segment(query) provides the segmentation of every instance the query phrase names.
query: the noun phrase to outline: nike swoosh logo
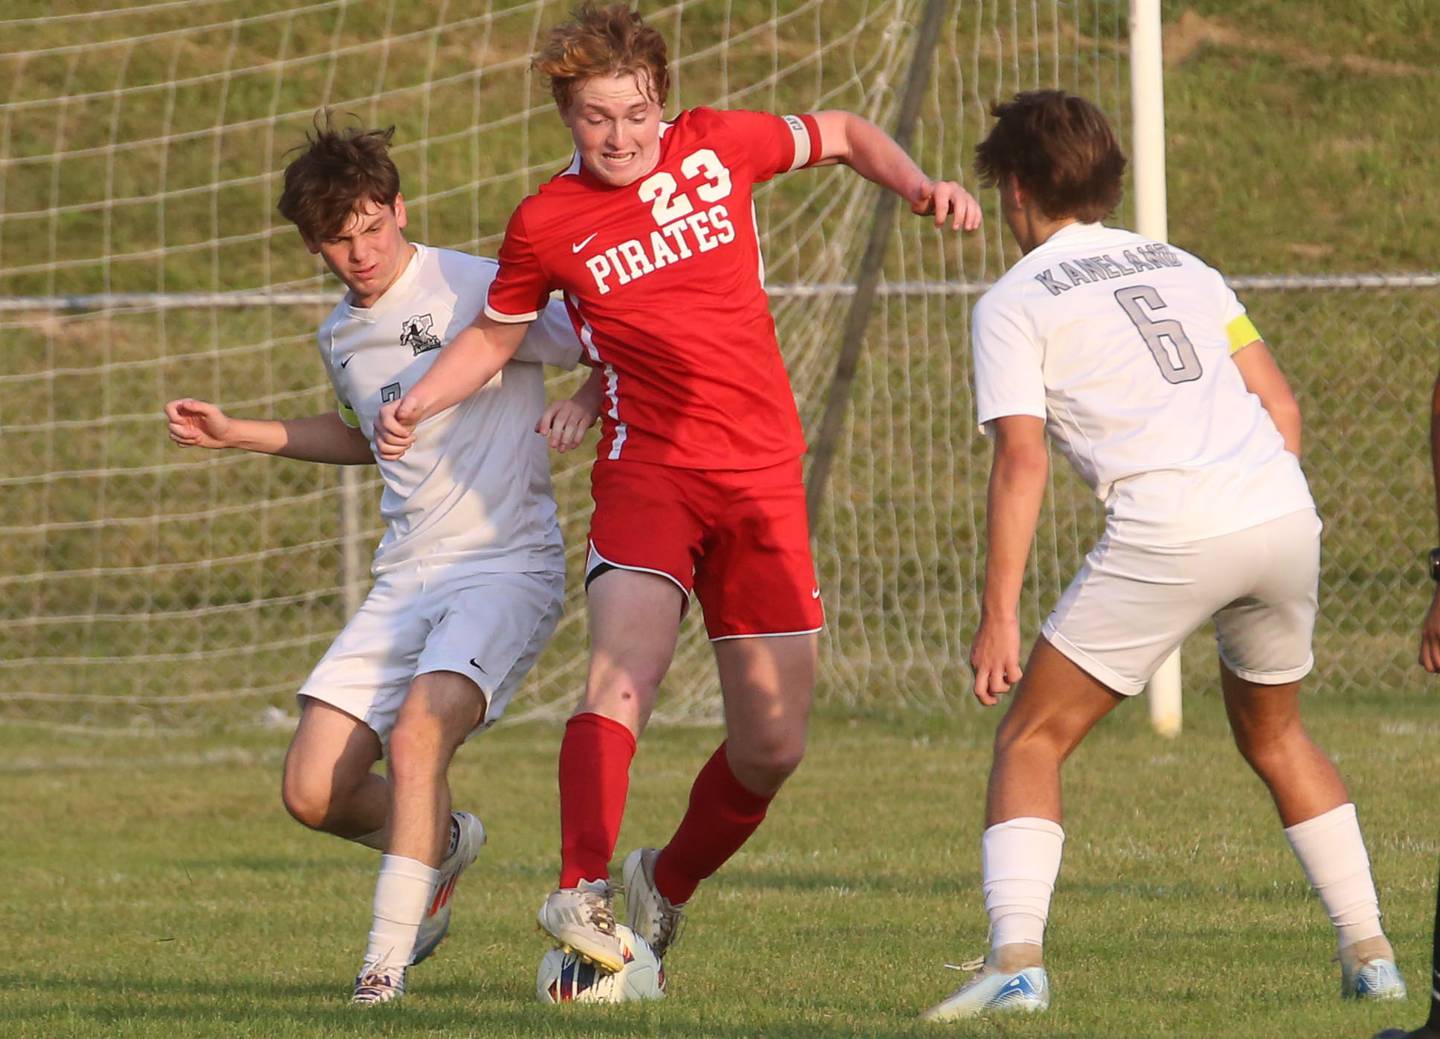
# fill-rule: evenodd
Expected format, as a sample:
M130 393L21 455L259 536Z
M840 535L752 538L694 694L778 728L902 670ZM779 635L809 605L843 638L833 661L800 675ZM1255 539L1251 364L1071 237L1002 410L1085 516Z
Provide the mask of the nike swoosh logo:
M471 658L469 662L473 667L483 675L487 673L483 667L481 666L476 658Z
M353 355L351 355L341 361L339 366L343 369L347 367L350 362L353 358Z
M577 254L597 236L598 232L597 233L593 233L578 243L572 243L572 254Z
M820 597L820 589L817 587L812 590L812 598L817 599Z

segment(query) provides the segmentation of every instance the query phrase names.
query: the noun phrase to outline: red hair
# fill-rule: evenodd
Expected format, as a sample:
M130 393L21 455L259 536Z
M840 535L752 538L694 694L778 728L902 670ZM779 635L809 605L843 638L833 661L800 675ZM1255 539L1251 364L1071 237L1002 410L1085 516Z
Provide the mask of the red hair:
M624 2L602 6L586 1L573 12L572 20L552 29L543 47L532 63L534 68L548 78L555 102L562 111L568 110L578 86L586 80L599 76L634 74L643 89L657 104L664 105L669 87L667 46L664 38Z

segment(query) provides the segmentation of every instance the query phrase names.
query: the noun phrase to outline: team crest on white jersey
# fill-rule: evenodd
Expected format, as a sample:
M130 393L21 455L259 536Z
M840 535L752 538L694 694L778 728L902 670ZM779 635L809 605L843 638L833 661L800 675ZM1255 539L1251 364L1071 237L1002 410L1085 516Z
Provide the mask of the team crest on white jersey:
M414 355L437 349L443 345L440 339L432 333L433 319L431 313L409 317L403 322L400 339L400 343L411 347Z

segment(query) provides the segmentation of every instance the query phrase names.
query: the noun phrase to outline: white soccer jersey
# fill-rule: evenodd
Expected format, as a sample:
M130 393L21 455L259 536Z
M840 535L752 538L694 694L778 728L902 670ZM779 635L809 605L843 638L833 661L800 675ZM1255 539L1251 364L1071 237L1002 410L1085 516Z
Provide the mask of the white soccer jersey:
M373 558L376 575L415 560L462 564L484 572L564 571L564 556L550 479L547 441L533 430L545 406L542 363L573 369L581 347L562 303L552 303L529 329L516 358L475 394L418 425L415 442L400 460L376 460L385 485L380 505L387 528ZM431 368L441 346L470 324L481 310L498 266L493 260L418 245L406 269L371 308L353 307L347 294L318 330L318 346L347 423L362 430L372 442L381 406L402 397Z
M1230 353L1259 338L1238 299L1216 270L1186 252L1127 231L1096 224L1069 224L1014 265L977 303L972 326L978 419L983 429L1000 416L1029 415L1044 419L1049 436L1106 506L1113 537L1138 544L1177 544L1226 534L1314 505L1302 471L1257 397L1248 391Z

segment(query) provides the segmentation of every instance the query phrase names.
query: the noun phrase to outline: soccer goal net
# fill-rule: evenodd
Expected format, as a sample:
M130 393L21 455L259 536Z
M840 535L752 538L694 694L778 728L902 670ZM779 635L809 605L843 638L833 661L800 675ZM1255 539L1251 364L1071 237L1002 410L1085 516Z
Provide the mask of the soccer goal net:
M527 63L545 29L566 15L565 3L410 3L399 0L168 0L95 10L75 0L10 0L0 18L0 669L0 718L99 728L243 726L294 708L290 697L365 590L368 554L379 534L375 474L230 452L179 451L166 440L160 407L173 396L200 396L244 417L296 417L333 407L312 334L340 290L275 212L280 170L321 105L397 131L395 148L416 241L492 255L512 206L570 157L569 138ZM1095 98L1127 132L1127 3L1110 0L989 0L951 5L934 48L913 150L926 169L974 187L988 209L985 229L967 242L904 215L893 232L845 427L815 534L827 612L821 699L864 706L939 705L964 693L966 638L976 610L988 450L974 432L966 323L976 292L1015 258L990 194L978 192L968 167L991 100L1031 86L1063 86ZM668 112L701 104L788 112L844 107L891 128L916 49L921 0L689 0L641 7L671 43L674 81ZM775 317L802 415L810 429L823 408L877 191L847 170L821 169L777 179L756 197ZM512 710L555 717L567 713L584 680L585 624L577 575L588 515L588 450L554 459L572 573L572 599L561 629ZM1061 474L1043 517L1024 605L1031 629L1096 530L1095 504ZM716 709L710 651L692 615L661 703L668 718L710 718ZM575 376L555 376L551 395L570 392Z

